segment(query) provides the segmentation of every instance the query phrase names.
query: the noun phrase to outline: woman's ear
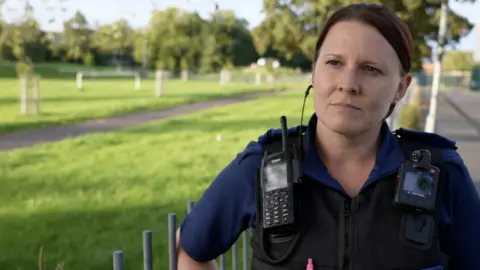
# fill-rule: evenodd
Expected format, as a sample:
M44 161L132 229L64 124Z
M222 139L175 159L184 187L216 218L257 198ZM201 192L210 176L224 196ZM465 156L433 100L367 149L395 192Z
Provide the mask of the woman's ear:
M395 103L397 102L405 96L406 92L411 84L413 78L411 74L412 73L406 73L401 79L398 86L395 97Z

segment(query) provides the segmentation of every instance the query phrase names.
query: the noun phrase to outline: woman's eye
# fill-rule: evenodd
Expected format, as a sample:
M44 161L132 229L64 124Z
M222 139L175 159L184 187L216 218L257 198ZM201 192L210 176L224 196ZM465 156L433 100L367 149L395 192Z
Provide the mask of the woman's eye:
M340 61L336 60L330 60L326 62L327 65L338 66L340 63Z
M380 70L377 69L377 68L370 66L365 66L361 69L363 70L370 74L381 74ZM338 67L342 64L341 61L337 60L329 60L325 63L328 65L334 67Z
M379 70L375 68L370 66L366 66L365 68L364 66L364 70L370 73L380 73L380 72Z

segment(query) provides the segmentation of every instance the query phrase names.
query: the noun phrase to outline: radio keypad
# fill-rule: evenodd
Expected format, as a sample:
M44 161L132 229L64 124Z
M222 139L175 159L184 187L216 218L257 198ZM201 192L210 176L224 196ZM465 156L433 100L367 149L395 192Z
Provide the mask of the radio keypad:
M265 222L264 220L265 225L270 226L288 222L289 217L288 204L288 199L289 195L286 189L281 189L279 190L272 191L265 195L264 209L265 217Z

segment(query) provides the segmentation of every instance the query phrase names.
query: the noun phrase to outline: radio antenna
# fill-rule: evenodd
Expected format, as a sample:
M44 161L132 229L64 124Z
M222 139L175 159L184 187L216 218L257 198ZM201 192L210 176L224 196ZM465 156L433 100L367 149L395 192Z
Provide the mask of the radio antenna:
M282 150L283 152L287 151L287 141L288 133L287 124L287 120L285 116L281 116L280 118L282 134Z

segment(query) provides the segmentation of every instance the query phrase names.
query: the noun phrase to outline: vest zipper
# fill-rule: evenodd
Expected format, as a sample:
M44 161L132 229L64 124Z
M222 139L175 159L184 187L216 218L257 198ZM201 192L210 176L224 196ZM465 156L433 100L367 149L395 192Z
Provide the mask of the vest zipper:
M344 242L343 263L343 269L345 270L349 270L350 268L350 244L351 246L350 239L350 228L351 208L351 200L345 200L344 211L344 221L345 219L344 228Z

